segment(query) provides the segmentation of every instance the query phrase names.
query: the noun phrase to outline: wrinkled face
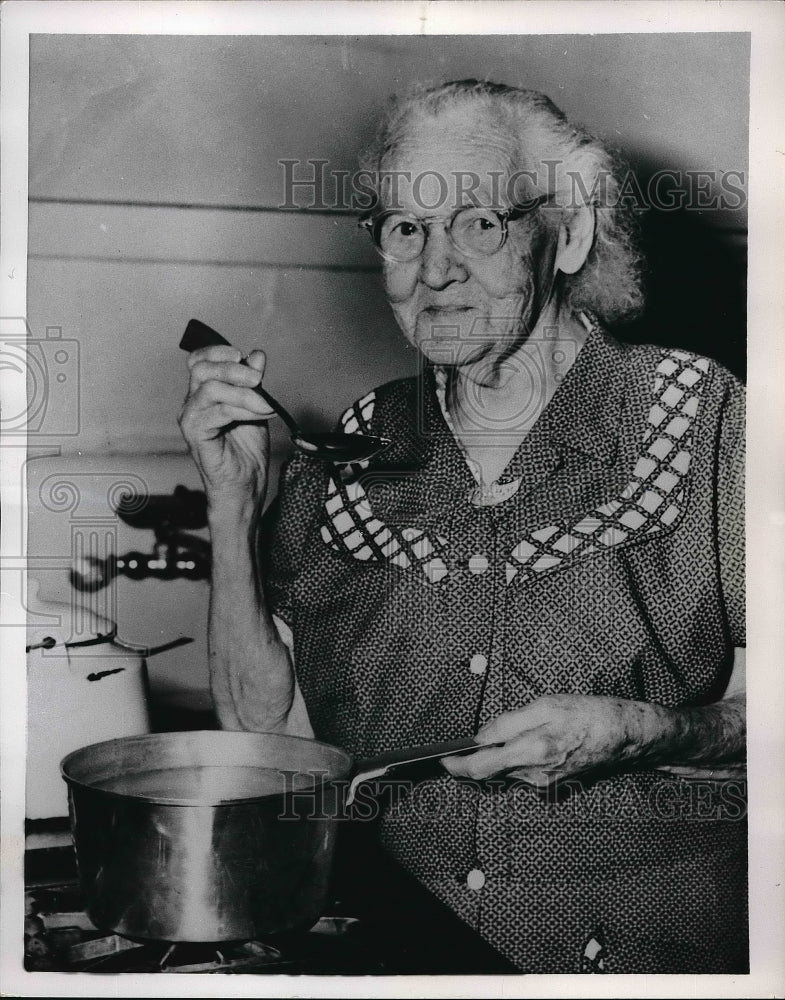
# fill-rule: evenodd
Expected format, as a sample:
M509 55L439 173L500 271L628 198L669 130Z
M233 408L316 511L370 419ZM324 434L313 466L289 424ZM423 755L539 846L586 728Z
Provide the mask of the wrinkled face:
M505 182L513 169L510 152L500 145L498 133L474 121L460 125L453 121L435 121L413 132L384 170L410 172L399 176L396 191L383 194L382 208L396 207L419 217L439 217L430 225L424 250L419 258L406 262L384 260L384 286L397 321L408 341L434 363L464 366L484 360L489 364L509 356L524 342L544 306L551 289L558 233L554 210L539 209L508 223L508 238L500 250L484 258L468 256L455 247L440 220L448 220L456 208L473 202L466 190L478 179L474 195L481 205L501 209L510 206Z

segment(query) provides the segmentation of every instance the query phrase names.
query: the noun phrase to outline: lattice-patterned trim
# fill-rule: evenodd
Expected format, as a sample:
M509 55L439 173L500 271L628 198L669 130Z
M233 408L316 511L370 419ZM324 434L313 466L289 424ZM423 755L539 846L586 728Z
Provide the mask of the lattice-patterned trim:
M370 433L370 424L374 411L376 399L376 391L372 391L356 402L344 412L341 418L341 423L345 433Z
M686 507L686 478L690 464L694 423L709 366L708 359L673 349L662 360L656 370L653 388L654 400L649 412L639 454L629 482L621 494L576 520L543 526L528 533L512 550L506 568L507 582L529 580L543 573L562 567L576 559L656 534L675 525Z
M322 540L336 551L346 550L356 559L363 561L390 562L404 569L419 566L431 582L438 582L447 575L446 540L437 535L432 537L418 527L394 528L386 525L374 516L366 491L356 479L357 470L366 467L368 462L337 468L337 475L329 478L325 503L326 516L321 527ZM373 391L357 402L342 415L341 422L345 433L371 433L371 424L376 398Z

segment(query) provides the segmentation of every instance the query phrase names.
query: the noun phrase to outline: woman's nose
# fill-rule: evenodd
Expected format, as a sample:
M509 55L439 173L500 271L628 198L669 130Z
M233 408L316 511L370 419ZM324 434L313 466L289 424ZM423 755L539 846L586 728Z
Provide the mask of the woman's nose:
M454 281L465 281L468 275L461 258L460 252L456 249L444 227L440 225L431 225L421 256L420 276L423 283L434 289L442 288Z

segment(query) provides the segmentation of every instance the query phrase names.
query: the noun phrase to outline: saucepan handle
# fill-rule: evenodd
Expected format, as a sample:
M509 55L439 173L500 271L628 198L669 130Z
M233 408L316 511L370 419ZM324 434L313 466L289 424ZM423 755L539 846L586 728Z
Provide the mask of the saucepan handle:
M472 736L441 743L435 743L389 751L373 757L360 759L356 762L354 775L349 786L346 802L347 806L353 803L357 788L362 782L388 774L392 769L425 761L468 753L486 746L500 746L504 743L478 744Z

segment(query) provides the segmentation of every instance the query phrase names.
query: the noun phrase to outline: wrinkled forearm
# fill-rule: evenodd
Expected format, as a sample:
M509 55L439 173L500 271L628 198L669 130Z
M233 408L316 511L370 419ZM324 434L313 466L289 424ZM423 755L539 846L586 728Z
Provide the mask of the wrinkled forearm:
M676 743L679 752L675 763L742 763L746 758L746 695L738 694L728 699L705 706L682 710L677 714L676 725L677 732Z
M631 757L635 762L655 766L725 765L742 763L746 756L746 697L742 692L708 705L673 709L636 702L630 703L629 722Z
M208 643L211 692L221 728L271 732L284 730L294 697L294 672L288 652L279 636L264 598L254 559L256 512L250 503L239 510L211 512L209 516L212 550L212 569Z

